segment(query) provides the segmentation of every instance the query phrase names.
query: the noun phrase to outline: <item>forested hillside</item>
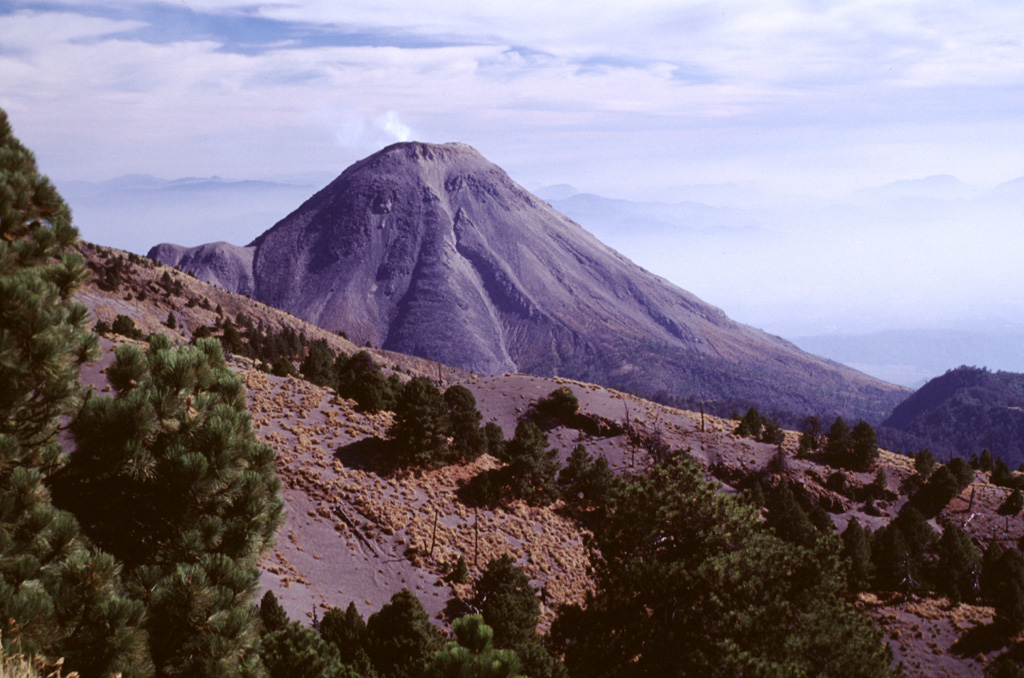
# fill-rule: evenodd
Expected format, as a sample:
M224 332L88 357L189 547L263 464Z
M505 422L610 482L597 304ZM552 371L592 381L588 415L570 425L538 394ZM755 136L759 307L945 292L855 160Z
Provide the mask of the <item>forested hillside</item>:
M882 425L880 432L883 442L894 449L917 450L928 448L938 455L953 453L966 457L977 456L987 449L991 455L1003 458L1014 469L1024 463L1024 375L1007 372L993 372L982 368L962 366L930 381L894 410L892 414Z

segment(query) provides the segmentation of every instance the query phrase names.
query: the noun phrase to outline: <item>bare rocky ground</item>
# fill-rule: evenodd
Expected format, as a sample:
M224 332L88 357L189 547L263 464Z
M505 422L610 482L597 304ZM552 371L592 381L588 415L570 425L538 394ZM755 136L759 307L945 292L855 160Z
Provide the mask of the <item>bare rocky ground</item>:
M332 392L297 379L274 377L258 370L246 359L231 359L248 390L249 407L256 435L275 449L288 512L275 546L263 560L262 589L273 590L291 617L309 620L331 606L354 604L364 616L376 611L403 587L415 592L431 615L443 625L442 611L453 597L470 597L473 581L489 559L508 552L523 567L542 594L542 628L550 623L557 603L581 600L590 585L585 531L559 507L535 508L521 504L477 513L460 502L456 493L461 483L498 462L486 456L468 465L416 472L385 472L379 462L390 413L368 415ZM607 435L588 435L559 424L548 430L550 442L564 461L576 444L583 442L591 453L605 455L614 470L626 474L643 470L653 462L639 444L659 437L672 450L686 449L731 491L730 483L765 468L778 447L735 437L731 421L662 406L602 387L559 379L516 374L486 377L448 368L425 360L374 350L374 358L391 371L429 376L445 387L461 382L473 392L485 421L496 421L509 437L532 403L565 384L578 396L583 414L611 425ZM991 659L1007 650L1004 642L992 638L992 608L950 604L940 599L883 600L863 594L857 603L886 631L896 659L911 676L980 676ZM93 315L110 323L119 312L131 316L143 331L162 331L183 342L197 326L213 323L213 312L184 304L189 296L204 296L233 316L242 311L276 328L288 324L311 337L324 337L335 349L352 353L360 347L261 304L211 287L164 266L136 266L129 287L153 289L165 270L184 283L182 297L151 293L145 302L124 300L126 288L110 293L90 283L80 296ZM864 506L824 488L831 468L795 456L798 435L788 431L782 447L789 476L811 499L831 503L833 520L840 531L853 516L875 529L893 517L907 497L899 492L915 471L910 459L883 451L881 459L894 500L877 502L882 516L865 514ZM1008 490L990 485L985 474L981 473L932 523L962 525L980 545L995 537L1008 545L1024 536L1024 521L996 514ZM104 391L103 369L112 358L113 344L105 339L103 358L83 370L83 379ZM468 563L471 583L452 586L443 579L447 569L461 554ZM170 310L177 315L179 329L171 332L161 324ZM853 485L870 484L874 473L848 474Z

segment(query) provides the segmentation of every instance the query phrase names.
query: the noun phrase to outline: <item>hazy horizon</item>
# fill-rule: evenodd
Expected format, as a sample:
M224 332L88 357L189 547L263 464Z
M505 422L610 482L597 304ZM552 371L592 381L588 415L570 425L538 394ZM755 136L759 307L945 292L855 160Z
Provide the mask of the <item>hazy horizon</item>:
M162 241L246 243L359 158L400 140L468 143L530 190L563 183L606 199L643 204L554 200L570 216L640 265L713 303L738 320L784 336L867 334L892 330L1022 331L1024 270L1019 264L1024 178L1024 46L1015 29L1024 21L1024 6L1006 1L970 5L916 0L889 7L866 1L818 5L802 2L705 4L655 0L639 3L507 3L470 7L452 1L423 6L392 0L338 4L317 0L75 1L11 0L0 9L0 102L20 139L36 152L40 167L67 193L86 238L141 252ZM179 187L173 195L123 186L116 201L87 186L127 175L269 181L273 186L213 190Z

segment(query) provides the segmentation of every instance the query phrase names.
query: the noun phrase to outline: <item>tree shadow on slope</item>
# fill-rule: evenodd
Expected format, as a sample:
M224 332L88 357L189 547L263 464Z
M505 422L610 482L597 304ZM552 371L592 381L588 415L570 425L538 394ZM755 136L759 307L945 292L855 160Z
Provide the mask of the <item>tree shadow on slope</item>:
M951 653L965 657L976 656L980 654L990 655L1008 645L1008 630L998 621L973 627L965 631L950 648ZM1019 661L1024 653L1024 643L1010 644L1008 651Z
M339 447L335 451L334 457L346 467L374 473L381 475L388 475L397 470L394 452L393 454L394 441L386 440L376 437L367 437Z

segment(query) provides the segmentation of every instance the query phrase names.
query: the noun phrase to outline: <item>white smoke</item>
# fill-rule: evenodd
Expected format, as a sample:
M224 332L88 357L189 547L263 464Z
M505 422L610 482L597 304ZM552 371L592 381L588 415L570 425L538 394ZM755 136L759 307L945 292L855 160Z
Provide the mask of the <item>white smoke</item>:
M342 148L362 153L370 153L392 143L410 141L413 137L413 131L410 126L401 121L398 112L390 110L371 118L350 109L322 109L312 114L320 124L328 127L337 145Z
M412 137L412 132L411 128L400 120L396 111L390 110L376 118L373 122L374 127L384 132L395 142L402 142L409 141Z

